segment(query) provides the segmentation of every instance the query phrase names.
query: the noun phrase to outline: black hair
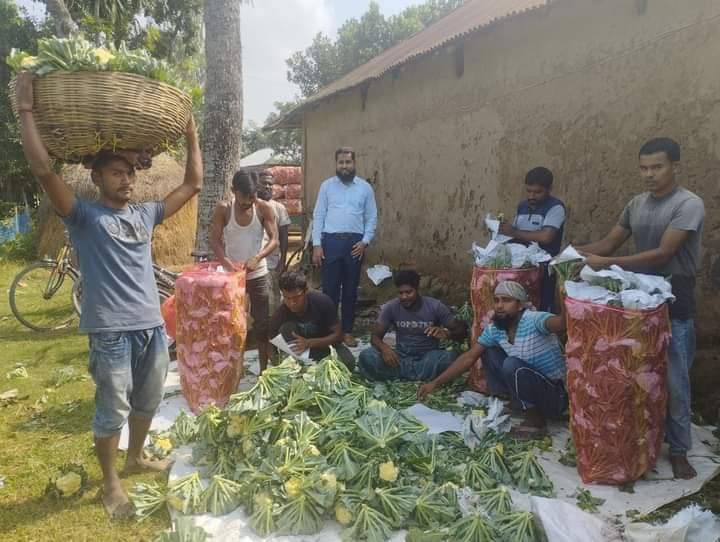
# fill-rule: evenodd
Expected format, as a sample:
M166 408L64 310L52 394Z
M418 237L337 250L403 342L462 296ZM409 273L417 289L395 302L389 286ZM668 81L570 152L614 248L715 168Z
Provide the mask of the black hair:
M681 152L679 144L671 138L663 137L649 139L640 149L638 156L649 155L663 152L671 162L676 162L680 161Z
M127 164L131 171L134 173L135 167L126 156L106 150L107 151L101 151L97 154L92 162L92 172L98 173L112 161L120 160Z
M250 172L243 170L239 170L234 176L232 180L232 188L233 192L238 192L243 195L250 197L256 195L258 182L257 180L257 176L254 172Z
M410 286L414 289L418 289L420 281L420 276L415 270L409 269L399 271L395 274L394 281L395 286L398 288L401 286L406 285Z
M552 186L554 177L551 171L543 166L532 168L526 175L525 180L525 185L539 185L549 190Z
M355 152L353 148L349 147L339 147L335 152L335 160L337 161L339 155L344 154L350 154L353 161L355 161Z
M299 272L286 272L279 277L279 286L280 290L286 291L305 290L307 287L307 281L305 276Z

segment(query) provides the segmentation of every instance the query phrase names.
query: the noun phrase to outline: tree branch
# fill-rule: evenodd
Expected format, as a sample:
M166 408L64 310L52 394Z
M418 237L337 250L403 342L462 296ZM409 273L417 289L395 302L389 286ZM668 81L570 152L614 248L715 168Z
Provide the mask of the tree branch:
M56 32L59 37L66 37L78 31L78 26L72 18L69 11L66 6L64 0L45 0L46 7L51 16L55 19L56 25Z

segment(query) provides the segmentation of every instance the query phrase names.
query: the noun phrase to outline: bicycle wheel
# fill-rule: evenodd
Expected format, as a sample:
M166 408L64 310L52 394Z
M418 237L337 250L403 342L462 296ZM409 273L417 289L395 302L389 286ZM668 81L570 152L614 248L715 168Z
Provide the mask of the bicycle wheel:
M57 273L56 262L36 262L23 270L14 278L9 291L9 300L11 309L15 317L25 326L36 331L48 331L65 328L72 324L76 316L72 298L73 279L66 280L66 275Z

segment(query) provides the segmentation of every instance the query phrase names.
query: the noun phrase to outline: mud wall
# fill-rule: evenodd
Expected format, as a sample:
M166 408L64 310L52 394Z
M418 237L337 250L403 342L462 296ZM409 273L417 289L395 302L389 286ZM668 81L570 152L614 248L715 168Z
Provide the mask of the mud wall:
M615 222L627 200L644 189L637 172L637 151L650 136L667 135L679 141L683 150L681 183L704 198L707 210L704 239L704 261L698 293L702 317L697 320L704 337L716 334L719 298L711 280L720 265L720 183L720 2L714 1L558 0L542 10L516 16L464 39L462 70L458 70L458 54L453 45L374 81L364 93L357 89L338 96L305 114L306 209L312 209L320 182L334 173L333 151L340 145L352 145L358 152L358 173L373 182L380 212L378 235L368 259L392 264L413 263L423 271L448 274L458 281L468 281L472 264L467 252L472 242L486 239L481 224L486 211L514 213L516 202L522 197L524 172L537 165L549 166L555 174L555 194L566 201L569 213L566 241L583 243L604 235Z

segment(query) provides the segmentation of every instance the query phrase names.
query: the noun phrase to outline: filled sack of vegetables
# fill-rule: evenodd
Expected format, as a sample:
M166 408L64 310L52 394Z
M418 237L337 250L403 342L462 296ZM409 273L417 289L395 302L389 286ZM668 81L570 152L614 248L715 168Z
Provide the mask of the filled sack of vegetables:
M484 329L491 321L494 311L494 292L497 285L504 281L514 281L522 284L527 292L533 306L537 307L540 300L541 284L544 268L540 266L520 268L492 268L474 266L471 282L471 301L474 313L474 318L472 326L472 345L476 341ZM489 392L482 368L481 360L479 360L471 367L468 378L468 384L472 389L481 393Z
M269 170L273 177L274 183L284 186L287 185L298 185L302 184L302 169L298 166L276 166L269 168Z
M666 303L649 310L628 309L567 297L565 301L568 339L566 347L567 381L571 415L570 425L576 450L578 471L584 483L597 483L619 485L634 481L654 467L663 440L667 398L666 379L668 350L670 339L669 319Z
M302 200L298 199L286 199L282 201L285 206L290 216L297 216L302 214L303 210L302 204Z
M60 160L73 163L86 161L102 150L133 150L155 155L172 148L183 134L192 111L193 103L189 94L182 89L181 81L166 62L152 57L145 50L129 50L123 45L116 49L97 48L79 35L67 39L52 37L39 40L37 57L15 49L7 59L7 63L15 72L30 71L38 76L34 83L34 112L37 125L44 143L50 154ZM13 110L17 114L13 80L10 85L10 97Z
M246 295L245 286L245 270L229 273L219 269L217 263L204 263L192 266L182 272L176 282L175 304L176 308L176 340L179 372L183 393L192 411L198 413L204 405L213 403L223 407L244 374L243 354L247 328L245 306Z

